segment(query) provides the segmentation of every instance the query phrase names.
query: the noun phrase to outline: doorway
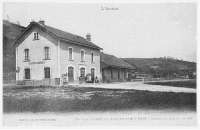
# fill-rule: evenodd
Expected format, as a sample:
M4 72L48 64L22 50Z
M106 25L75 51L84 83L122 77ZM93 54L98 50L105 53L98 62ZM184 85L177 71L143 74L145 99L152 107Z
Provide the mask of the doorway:
M74 80L74 68L72 67L68 67L68 82L73 82Z
M94 82L95 76L95 69L93 67L91 70L91 81Z

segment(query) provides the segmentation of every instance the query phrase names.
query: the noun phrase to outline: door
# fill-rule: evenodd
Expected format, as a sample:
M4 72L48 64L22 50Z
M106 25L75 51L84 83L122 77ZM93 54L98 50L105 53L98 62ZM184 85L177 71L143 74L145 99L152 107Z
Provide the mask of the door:
M73 82L74 80L74 68L72 67L68 67L68 80L69 82Z
M95 69L93 67L91 70L91 78L92 82L94 82L95 76Z
M118 82L120 79L120 70L118 70Z
M80 77L83 77L84 79L85 75L85 68L80 68Z
M85 68L81 67L83 68L80 68L80 72L79 81L84 82L85 82L86 79L85 74Z

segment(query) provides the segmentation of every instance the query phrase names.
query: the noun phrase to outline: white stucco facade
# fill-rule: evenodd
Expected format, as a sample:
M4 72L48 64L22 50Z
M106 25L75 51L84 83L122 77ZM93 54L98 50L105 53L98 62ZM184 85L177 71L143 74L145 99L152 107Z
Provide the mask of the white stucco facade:
M95 70L95 78L96 76L100 79L101 79L100 68L100 50L82 46L71 43L68 43L52 37L48 34L42 31L38 28L34 28L27 34L22 42L16 46L16 65L17 71L16 76L16 80L25 80L25 69L28 68L30 69L30 79L28 80L41 80L45 79L45 75L44 70L45 66L50 68L50 79L60 78L61 84L62 84L63 75L68 74L68 67L73 67L73 71L74 81L78 81L80 74L80 68L83 67L85 68L85 74L91 73L91 69L94 68ZM49 46L49 59L45 60L44 48ZM25 49L29 49L29 60L25 62ZM39 40L34 40L34 32L38 32L39 36ZM72 54L73 58L71 61L69 58L69 48L72 48ZM83 50L85 55L84 56L84 61L81 61L81 50ZM94 62L92 62L92 58L91 54L93 53L94 57L93 55ZM68 76L66 76L67 81L68 80Z
M99 79L101 78L100 69L100 51L99 51L85 47L81 47L76 45L71 44L67 44L63 42L61 42L60 45L60 60L63 62L60 62L61 75L67 73L68 73L68 67L73 67L74 69L74 79L77 80L79 79L80 73L80 68L85 68L85 74L91 73L91 69L94 68L95 70L95 77L96 75ZM72 48L73 52L72 55L73 59L71 61L69 58L69 48ZM84 57L84 61L81 61L81 50L84 50L85 54ZM92 52L94 54L93 61L95 62L90 62L92 61L91 56Z

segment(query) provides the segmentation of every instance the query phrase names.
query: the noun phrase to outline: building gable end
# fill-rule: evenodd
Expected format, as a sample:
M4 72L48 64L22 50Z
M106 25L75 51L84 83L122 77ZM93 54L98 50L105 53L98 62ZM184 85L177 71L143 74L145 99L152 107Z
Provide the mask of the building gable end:
M32 35L32 31L33 33L35 29L38 30L37 29L40 31L37 31L40 35L41 37L41 33L43 33L49 36L55 40L59 39L54 35L55 34L49 33L45 30L46 29L39 26L33 24L33 25L29 27L16 39L15 43L15 47L16 47L22 43L26 38L30 36L31 33ZM43 36L44 37L47 39L49 39L47 37Z

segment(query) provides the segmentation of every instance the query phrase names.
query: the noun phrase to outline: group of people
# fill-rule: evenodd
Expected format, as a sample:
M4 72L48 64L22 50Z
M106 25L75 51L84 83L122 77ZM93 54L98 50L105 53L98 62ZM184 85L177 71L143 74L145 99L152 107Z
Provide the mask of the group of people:
M99 81L98 77L96 75L95 77L90 74L85 75L87 76L81 77L80 75L79 80L80 81L84 81L88 83L98 83Z
M90 74L85 75L87 76L80 76L79 79L80 82L95 83L99 83L99 80L97 76L93 76ZM62 81L65 85L68 81L67 80L67 74L63 75L62 76Z

